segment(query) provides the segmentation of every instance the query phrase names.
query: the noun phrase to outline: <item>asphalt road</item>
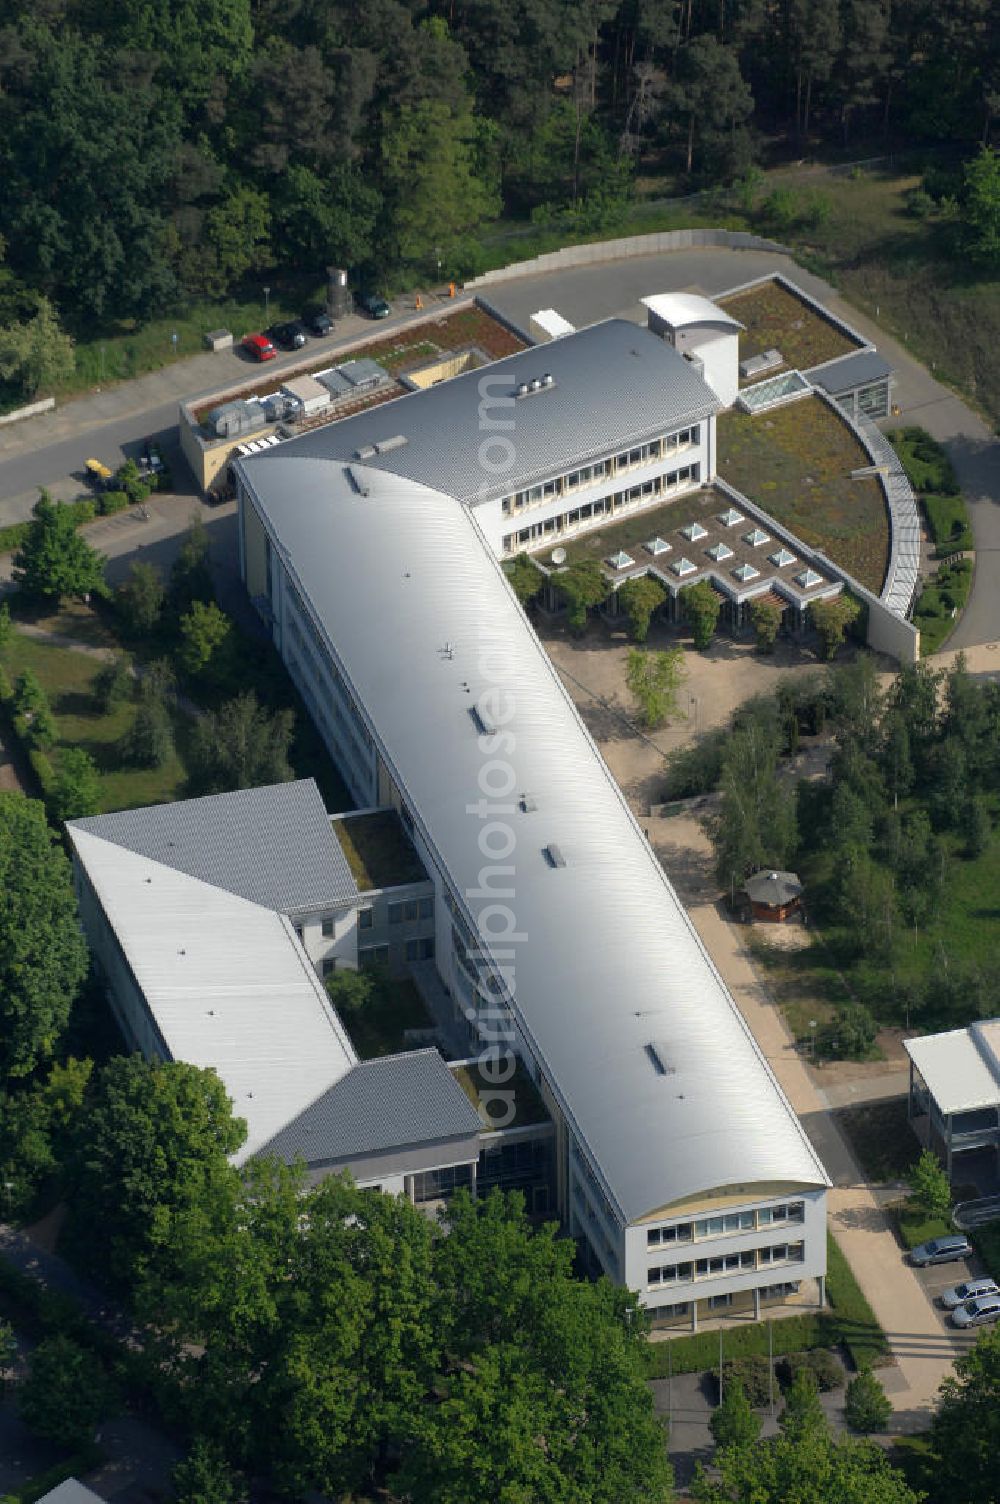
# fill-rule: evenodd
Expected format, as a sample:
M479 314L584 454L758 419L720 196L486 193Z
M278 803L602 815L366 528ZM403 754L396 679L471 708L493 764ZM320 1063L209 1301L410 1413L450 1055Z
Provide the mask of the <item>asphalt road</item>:
M978 554L972 601L947 646L955 648L1000 640L1000 444L985 423L884 331L837 296L827 284L786 258L769 253L702 248L692 251L595 264L497 284L485 290L489 301L521 327L536 309L552 306L578 326L615 314L644 322L643 295L670 290L701 290L709 296L773 270L781 270L870 338L892 364L898 377L895 397L905 420L920 423L947 447L970 507ZM0 523L28 516L40 485L51 486L57 495L74 495L82 462L92 453L111 464L136 449L147 435L157 435L169 448L175 431L178 400L240 381L252 368L231 351L177 362L150 376L81 398L48 415L0 430ZM405 322L405 309L398 303L400 315L376 327L353 315L338 328L338 336L356 339L361 332L385 333ZM277 370L301 357L286 354L270 368ZM178 481L184 485L182 464L175 465Z

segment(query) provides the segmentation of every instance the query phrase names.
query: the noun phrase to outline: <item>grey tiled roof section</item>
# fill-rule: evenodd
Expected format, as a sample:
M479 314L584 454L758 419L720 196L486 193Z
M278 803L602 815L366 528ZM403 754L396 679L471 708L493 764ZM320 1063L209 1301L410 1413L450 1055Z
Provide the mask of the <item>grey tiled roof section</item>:
M286 914L326 907L340 907L355 902L359 893L315 782L308 779L80 819L71 825L250 901Z
M626 320L610 319L318 429L278 448L282 457L354 461L358 452L396 435L405 435L407 442L385 454L366 458L365 463L420 483L467 503L508 493L674 428L703 419L719 409L719 402L694 367L659 337ZM554 379L552 386L509 403L517 384L549 373ZM248 461L248 473L273 457L269 450ZM492 438L496 443L483 462L479 446ZM488 404L485 422L479 407Z
M834 396L886 378L891 374L891 367L885 359L873 349L856 352L814 368L806 373L811 382Z
M74 1477L70 1477L42 1496L38 1504L103 1504L102 1497Z
M480 1116L436 1049L424 1049L360 1063L277 1134L262 1151L290 1162L300 1155L307 1163L344 1162L393 1149L441 1140L476 1137L482 1127Z

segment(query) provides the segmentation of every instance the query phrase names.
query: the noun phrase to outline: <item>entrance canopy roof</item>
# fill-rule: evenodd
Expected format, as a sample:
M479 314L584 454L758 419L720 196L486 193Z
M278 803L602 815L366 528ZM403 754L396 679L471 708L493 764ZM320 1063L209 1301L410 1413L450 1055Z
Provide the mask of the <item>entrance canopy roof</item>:
M943 1116L1000 1105L1000 1018L975 1023L968 1027L904 1041L904 1045Z

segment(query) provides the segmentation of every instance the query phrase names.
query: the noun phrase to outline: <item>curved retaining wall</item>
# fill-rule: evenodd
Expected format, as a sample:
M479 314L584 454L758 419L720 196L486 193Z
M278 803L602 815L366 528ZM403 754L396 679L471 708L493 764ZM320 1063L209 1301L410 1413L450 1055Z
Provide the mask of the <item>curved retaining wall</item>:
M750 233L709 228L667 231L571 246L487 272L466 282L464 288L471 290L516 278L528 277L556 270L633 257L646 256L700 247L712 247L768 251L791 256L789 248L777 242Z

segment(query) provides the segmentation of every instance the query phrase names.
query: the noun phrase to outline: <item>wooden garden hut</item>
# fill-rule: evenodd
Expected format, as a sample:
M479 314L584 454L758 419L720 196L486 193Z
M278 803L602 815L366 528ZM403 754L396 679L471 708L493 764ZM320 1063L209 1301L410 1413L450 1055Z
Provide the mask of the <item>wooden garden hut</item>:
M801 897L804 890L798 875L792 872L765 869L747 879L744 890L749 901L752 919L773 922L782 922L801 910Z

